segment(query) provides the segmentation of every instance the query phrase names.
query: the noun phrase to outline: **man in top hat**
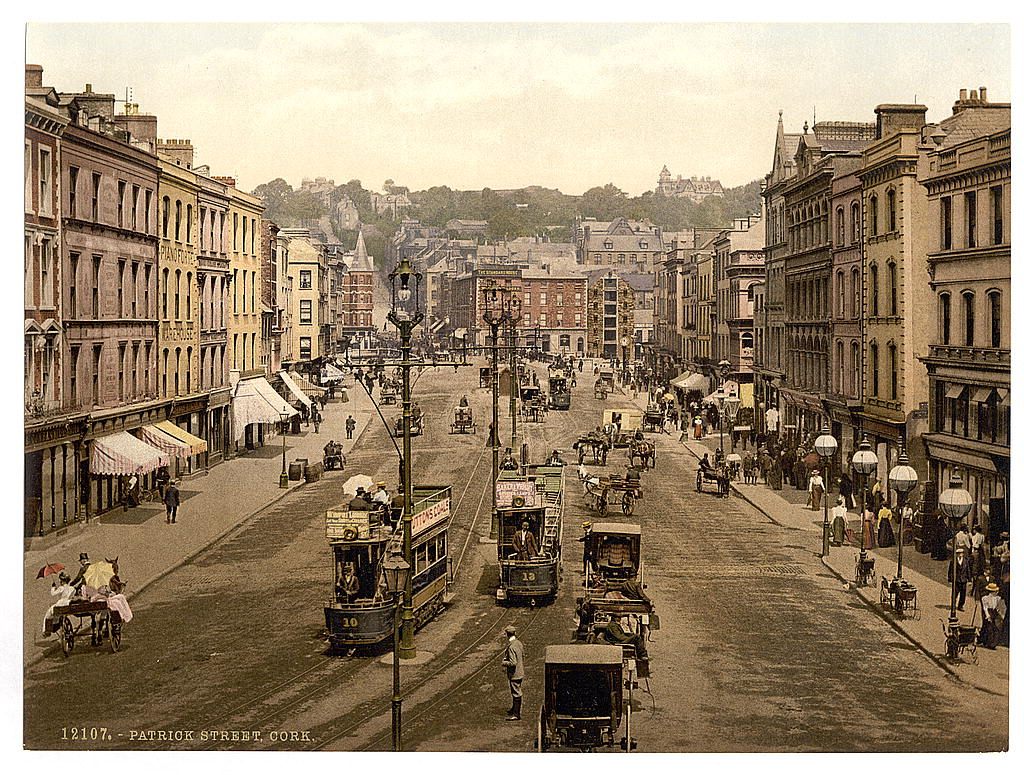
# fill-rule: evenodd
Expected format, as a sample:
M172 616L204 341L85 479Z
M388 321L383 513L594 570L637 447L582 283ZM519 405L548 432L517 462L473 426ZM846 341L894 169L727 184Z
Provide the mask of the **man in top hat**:
M513 540L513 547L519 560L530 560L537 556L539 553L535 537L529 528L529 522L523 519L520 530L515 533Z
M506 670L511 694L512 704L505 717L506 721L521 720L522 686L525 676L525 649L523 643L516 638L516 628L510 625L505 628L507 644L502 665Z
M970 556L964 548L956 548L954 559L951 559L948 567L947 580L955 585L956 604L958 610L963 611L967 593L967 585L973 576Z
M77 593L84 584L84 575L86 571L91 564L87 553L83 552L79 555L80 567L76 576L71 582L71 585Z
M983 644L990 649L995 649L998 644L1006 616L1006 605L999 593L999 585L993 582L985 587L986 594L981 598L981 604L983 619L981 633Z
M501 464L501 470L507 470L514 471L518 470L518 464L513 455L511 448L506 448L504 457Z

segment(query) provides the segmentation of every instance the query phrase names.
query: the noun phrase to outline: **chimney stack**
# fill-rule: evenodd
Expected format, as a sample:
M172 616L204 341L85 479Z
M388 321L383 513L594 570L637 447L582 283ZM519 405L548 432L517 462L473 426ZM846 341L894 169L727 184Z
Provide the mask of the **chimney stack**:
M959 99L962 101L966 100L968 95L967 93L967 89L962 87L959 91Z
M987 102L987 87L979 87L979 97L982 102Z
M916 104L883 104L875 107L876 123L875 139L881 139L904 129L912 129L919 132L924 126L927 106Z
M26 88L42 88L42 81L43 69L40 65L26 64L25 69L25 84Z

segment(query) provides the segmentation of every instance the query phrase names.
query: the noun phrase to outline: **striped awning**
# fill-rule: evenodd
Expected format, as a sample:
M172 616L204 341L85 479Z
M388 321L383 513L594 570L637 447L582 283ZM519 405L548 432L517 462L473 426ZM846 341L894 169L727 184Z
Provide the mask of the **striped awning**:
M314 384L302 374L294 373L289 374L296 383L308 396L315 397L324 396L327 391L323 388Z
M178 458L187 458L191 456L190 446L154 425L139 428L141 440L171 457Z
M97 475L129 475L133 473L144 474L170 464L170 457L160 450L144 442L127 432L123 431L92 440L90 455L90 473Z
M312 401L296 383L288 372L280 370L279 375L288 391L294 396L296 400L301 401L308 409L312 409Z
M170 421L162 421L154 425L162 432L185 444L189 449L189 454L194 455L204 453L208 451L208 445L206 441L190 433L190 432Z

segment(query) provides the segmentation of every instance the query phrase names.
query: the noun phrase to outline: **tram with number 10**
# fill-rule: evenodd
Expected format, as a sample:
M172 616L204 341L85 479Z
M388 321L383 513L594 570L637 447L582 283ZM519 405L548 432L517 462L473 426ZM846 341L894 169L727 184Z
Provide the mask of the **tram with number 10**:
M499 602L529 601L534 606L539 600L552 601L557 594L561 571L560 560L562 533L563 475L564 465L551 465L528 465L522 473L518 470L501 471L497 482L498 556L500 575L496 596Z

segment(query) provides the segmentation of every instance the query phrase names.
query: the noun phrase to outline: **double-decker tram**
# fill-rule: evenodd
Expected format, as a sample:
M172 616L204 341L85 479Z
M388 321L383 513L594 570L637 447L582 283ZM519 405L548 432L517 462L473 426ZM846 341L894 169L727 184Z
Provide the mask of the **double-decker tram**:
M549 405L552 409L569 410L571 403L571 396L570 381L572 377L572 367L560 358L548 366Z
M564 465L528 465L523 470L501 471L497 482L498 556L500 575L496 596L498 601L511 603L527 601L533 606L538 600L551 601L557 595L560 573Z
M382 563L391 553L401 553L403 505L399 499L389 515L386 508L362 508L357 498L348 503L327 511L325 519L326 533L334 564L334 595L324 606L327 634L332 647L348 648L378 644L393 638L395 609L392 592L387 589ZM412 600L416 628L430 620L445 604L449 587L448 533L451 516L451 485L419 485L412 488ZM393 515L393 526L387 519Z

